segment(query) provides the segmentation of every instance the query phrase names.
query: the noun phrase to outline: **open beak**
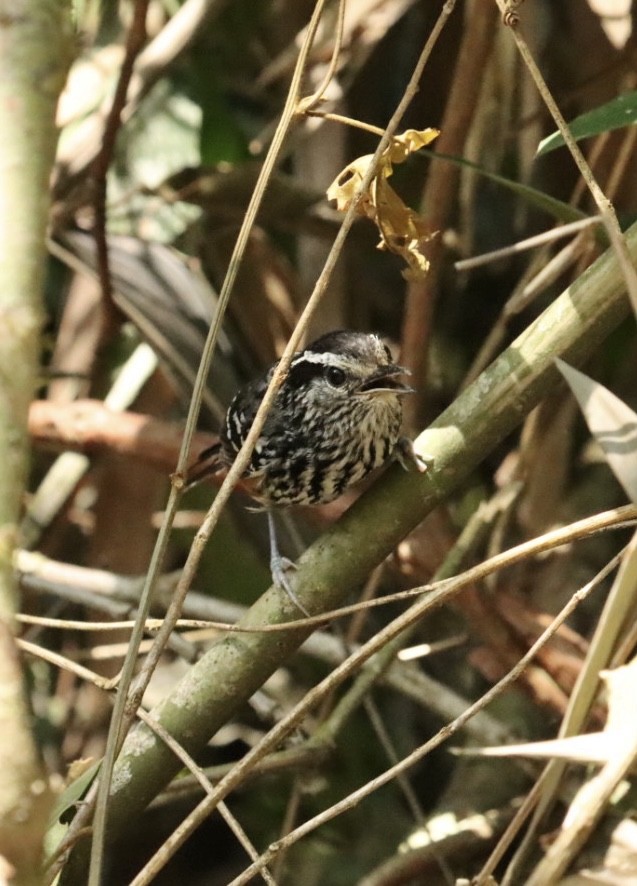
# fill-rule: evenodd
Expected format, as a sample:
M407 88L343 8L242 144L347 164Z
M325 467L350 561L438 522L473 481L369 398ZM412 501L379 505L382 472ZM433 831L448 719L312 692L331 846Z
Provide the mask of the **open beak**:
M400 395L414 392L413 388L398 379L399 376L410 375L410 371L404 367L394 364L390 364L383 367L361 383L356 393L361 395L387 392Z

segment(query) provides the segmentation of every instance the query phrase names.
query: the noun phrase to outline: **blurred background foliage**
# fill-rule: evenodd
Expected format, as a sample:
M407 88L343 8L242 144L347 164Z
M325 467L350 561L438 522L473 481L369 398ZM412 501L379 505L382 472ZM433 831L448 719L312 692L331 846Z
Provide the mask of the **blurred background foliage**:
M137 62L108 171L108 224L113 300L102 298L94 239L95 168L104 122L123 63L134 4L74 0L78 52L60 108L60 143L54 181L42 397L63 408L81 397L104 399L126 362L146 340L160 359L125 384L125 408L169 421L182 421L203 341L250 193L285 98L301 32L314 5L306 0L210 0L200 3L150 0L146 41ZM604 248L589 227L548 281L536 277L568 241L506 256L472 271L458 271L453 263L596 211L564 147L537 158L538 143L554 129L493 3L459 1L433 53L402 128L440 127L440 141L396 170L393 180L401 195L435 229L424 315L413 311L414 283L404 279L399 258L376 249L377 233L365 219L356 224L310 333L345 327L377 331L415 368L417 390L407 416L412 432L420 429L455 397L488 341L487 363ZM230 302L202 416L201 429L214 431L235 388L279 356L316 279L341 219L324 192L348 161L375 149L375 135L314 117L297 121L269 188ZM375 577L377 593L425 582L440 565L471 512L497 489L515 487L511 506L481 541L475 557L624 500L618 485L591 445L571 400L563 392L553 395L442 510L429 517ZM508 808L516 794L529 788L534 769L502 761L468 761L441 750L411 772L409 786L386 788L293 848L279 882L339 884L392 882L437 883L469 874L486 844L469 838L445 860L429 861L408 881L369 874L431 816ZM56 560L126 575L141 575L147 567L171 469L97 450L78 472L55 481L61 501L44 520L40 511L43 485L59 454L36 447L27 513L29 546ZM423 660L419 667L466 700L476 697L526 649L546 613L554 612L613 552L618 540L602 537L518 569L482 589L474 589L421 626L421 641L460 636L457 646ZM632 13L608 13L588 0L533 1L521 9L521 27L565 116L570 120L635 89L637 79ZM378 126L389 119L442 5L428 0L348 0L344 45L323 108ZM353 716L324 764L261 777L230 803L257 846L264 847L298 816L309 817L384 768L388 760L362 711ZM47 763L62 778L72 760L101 754L110 706L96 688L37 663L31 674L38 731ZM526 679L489 710L507 733L529 738L554 734L601 604L596 597ZM248 512L239 496L206 552L195 590L211 598L246 605L268 585L262 516ZM212 739L203 765L232 761L331 666L327 657L298 655L238 720ZM637 213L635 126L610 131L607 121L581 145L625 226ZM246 862L234 840L216 818L202 827L156 882L226 884ZM126 883L195 801L194 793L159 798L110 865L108 883ZM399 756L424 739L443 723L437 710L384 687L373 694ZM132 604L36 583L25 586L24 606L35 612L70 617L124 617ZM589 371L634 406L635 340L626 326L601 348ZM113 637L31 629L40 641L111 676L122 655ZM184 498L166 567L178 570L212 490L200 487ZM343 502L286 519L291 556L343 509ZM320 82L331 54L336 10L330 5L306 75L306 93ZM156 675L151 702L166 692L181 664L172 651ZM351 643L371 634L388 616L377 610L349 633ZM535 291L512 312L506 307L511 294L532 283ZM181 39L160 40L181 13L185 23ZM451 159L431 159L447 145ZM463 104L462 77L472 77Z

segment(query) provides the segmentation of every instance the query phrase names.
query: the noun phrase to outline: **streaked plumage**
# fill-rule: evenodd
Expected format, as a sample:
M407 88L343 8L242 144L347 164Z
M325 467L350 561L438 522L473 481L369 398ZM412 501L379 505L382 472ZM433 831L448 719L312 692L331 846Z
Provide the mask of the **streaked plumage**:
M382 464L392 455L399 437L402 414L400 395L412 390L396 379L406 371L393 362L389 351L377 336L344 331L326 334L295 356L253 451L247 475L255 478L254 497L268 507L330 502ZM264 376L243 388L231 402L221 434L221 459L230 464L245 440L275 367L271 367Z
M401 396L413 390L399 379L409 371L392 361L390 352L377 335L338 330L323 336L295 355L252 453L246 475L251 495L269 511L273 576L299 607L306 612L289 586L277 548L270 510L277 507L331 502L398 452L401 456L411 453L410 444L400 437L402 414ZM244 442L277 364L239 391L229 406L218 446L204 452L189 476L189 481L197 480L223 465L230 465Z

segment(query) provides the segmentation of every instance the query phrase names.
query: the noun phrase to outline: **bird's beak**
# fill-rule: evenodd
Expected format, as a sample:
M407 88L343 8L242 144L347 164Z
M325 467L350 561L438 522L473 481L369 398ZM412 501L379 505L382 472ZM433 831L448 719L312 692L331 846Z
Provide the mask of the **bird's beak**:
M410 371L404 367L394 364L389 364L376 371L373 375L364 380L360 385L356 393L361 395L366 394L373 394L386 392L401 395L415 392L413 388L398 379L399 376L410 375Z

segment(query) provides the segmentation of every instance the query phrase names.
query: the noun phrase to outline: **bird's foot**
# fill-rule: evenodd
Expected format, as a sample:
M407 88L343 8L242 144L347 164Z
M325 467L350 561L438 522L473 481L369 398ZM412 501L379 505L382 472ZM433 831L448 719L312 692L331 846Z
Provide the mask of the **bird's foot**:
M403 468L408 471L415 469L422 474L426 472L434 465L434 458L426 454L420 454L415 451L413 441L403 436L398 439L395 449L395 456Z
M298 598L291 585L289 575L293 572L297 570L296 564L287 558L277 554L271 557L270 566L273 581L275 585L285 592L288 597L294 604L306 617L310 617L310 614Z

